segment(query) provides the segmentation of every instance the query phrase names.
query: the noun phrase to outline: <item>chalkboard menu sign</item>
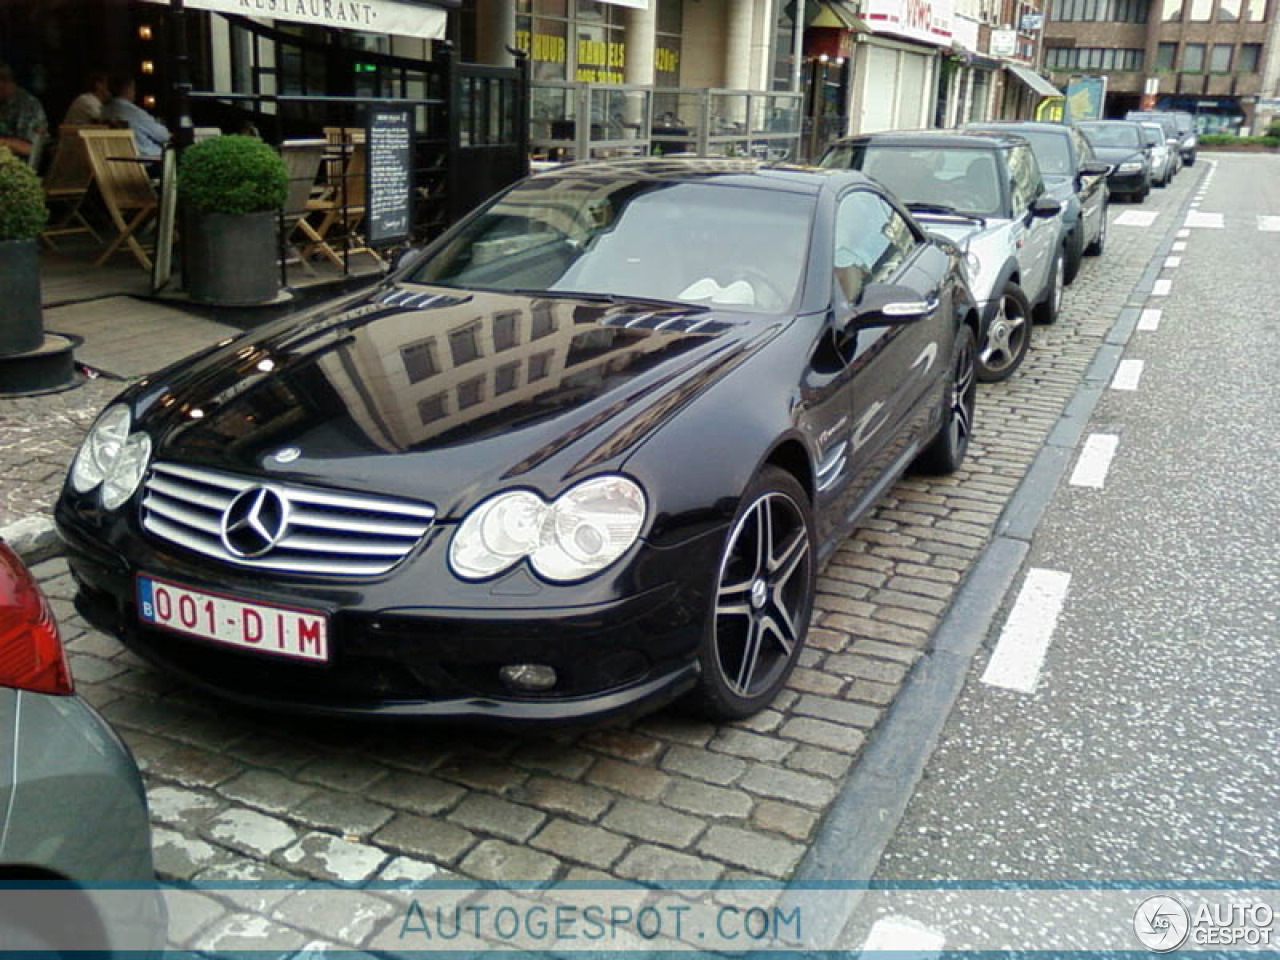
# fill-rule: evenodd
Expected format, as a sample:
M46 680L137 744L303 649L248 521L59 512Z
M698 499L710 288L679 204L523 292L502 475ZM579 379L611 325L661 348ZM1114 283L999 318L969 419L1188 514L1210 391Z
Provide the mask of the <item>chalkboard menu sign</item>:
M411 108L369 108L367 121L368 181L367 216L367 240L370 246L388 245L406 240L410 233L412 210L412 157L413 117Z

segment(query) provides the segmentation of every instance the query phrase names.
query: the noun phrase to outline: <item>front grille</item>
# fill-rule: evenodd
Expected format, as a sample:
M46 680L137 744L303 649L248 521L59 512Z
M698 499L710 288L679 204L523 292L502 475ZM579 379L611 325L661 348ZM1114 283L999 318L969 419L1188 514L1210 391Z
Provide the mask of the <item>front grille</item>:
M278 483L171 463L155 463L145 483L141 524L150 534L200 554L242 567L315 575L377 576L399 563L432 525L436 510L427 504ZM241 492L256 487L266 488L283 500L287 519L273 546L260 556L243 557L229 551L222 539L223 514Z

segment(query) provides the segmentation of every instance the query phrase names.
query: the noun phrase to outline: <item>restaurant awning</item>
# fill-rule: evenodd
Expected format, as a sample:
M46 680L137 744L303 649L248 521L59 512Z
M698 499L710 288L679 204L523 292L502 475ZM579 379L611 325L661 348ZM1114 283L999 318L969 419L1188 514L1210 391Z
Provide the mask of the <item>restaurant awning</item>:
M1005 67L1010 73L1031 90L1043 97L1061 97L1062 93L1051 83L1046 79L1027 67L1011 63L1004 63Z
M185 8L320 26L431 39L442 39L446 36L447 16L441 6L395 0L185 0ZM456 0L443 0L443 6L457 6ZM169 0L149 0L164 6L169 6Z
M854 5L843 0L820 0L817 13L808 20L807 27L834 27L840 29L865 32L868 28L866 24L857 14L857 9Z

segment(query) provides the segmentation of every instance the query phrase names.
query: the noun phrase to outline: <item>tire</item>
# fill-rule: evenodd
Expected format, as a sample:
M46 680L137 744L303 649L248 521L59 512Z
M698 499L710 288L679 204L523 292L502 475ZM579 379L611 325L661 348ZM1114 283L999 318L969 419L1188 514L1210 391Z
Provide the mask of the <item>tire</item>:
M1144 187L1136 194L1137 202L1142 203L1147 199L1151 191L1151 186L1149 182L1144 185Z
M1196 152L1193 151L1190 156L1190 157L1184 160L1185 166L1190 167L1194 165L1196 161Z
M1065 247L1059 249L1051 269L1050 289L1034 309L1033 315L1035 323L1048 325L1056 322L1060 313L1065 285L1065 266L1066 254Z
M1084 255L1083 214L1074 229L1070 232L1064 245L1065 252L1064 277L1065 284L1070 285L1077 277Z
M982 342L978 345L976 369L978 382L993 383L1009 379L1022 363L1030 346L1032 321L1030 304L1020 286L1011 281L1004 286L996 315L985 328Z
M1099 256L1103 253L1106 242L1108 227L1108 210L1109 204L1103 203L1101 222L1098 235L1084 250L1085 255L1093 257Z
M804 488L789 472L767 464L747 487L725 542L715 581L714 599L698 657L701 670L697 688L690 695L696 710L714 720L746 719L768 705L783 687L800 657L812 612L816 581L816 546L811 506ZM768 654L768 663L761 664L761 654Z
M952 377L944 396L942 423L935 437L916 459L915 467L919 472L935 475L945 475L953 473L960 467L966 454L973 428L977 389L976 370L976 341L972 329L963 323L958 331L953 352Z

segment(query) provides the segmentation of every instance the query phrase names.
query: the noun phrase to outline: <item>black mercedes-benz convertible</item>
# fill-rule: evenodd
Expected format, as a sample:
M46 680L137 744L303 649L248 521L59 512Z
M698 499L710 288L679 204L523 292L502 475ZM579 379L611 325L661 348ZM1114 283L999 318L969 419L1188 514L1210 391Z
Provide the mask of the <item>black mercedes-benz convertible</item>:
M771 167L735 160L645 160L574 165L517 183L366 291L252 331L133 384L96 420L74 462L56 511L85 617L165 669L232 699L273 708L340 714L392 714L517 722L562 721L649 709L685 693L717 717L744 717L768 704L785 682L805 643L819 563L904 469L951 472L964 456L973 423L975 311L957 248L922 231L898 202L858 172Z

